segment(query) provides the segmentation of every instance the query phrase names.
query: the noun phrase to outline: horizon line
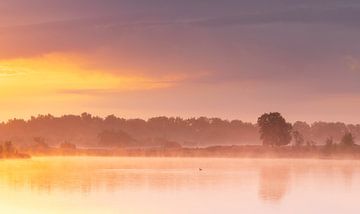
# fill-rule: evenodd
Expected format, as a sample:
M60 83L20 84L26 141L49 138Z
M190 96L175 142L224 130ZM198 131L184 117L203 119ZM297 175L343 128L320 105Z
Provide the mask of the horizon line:
M156 115L145 117L120 116L119 114L106 114L102 115L93 113L90 113L85 111L81 113L75 113L55 114L49 113L43 114L39 113L39 114L29 116L21 118L22 117L11 117L7 119L0 119L0 123L6 124L7 123L12 120L23 120L26 122L31 121L32 117L37 118L43 116L51 116L55 118L60 118L66 116L80 116L80 118L82 114L87 114L91 115L92 118L100 118L104 120L108 117L111 116L115 116L116 118L130 120L138 120L136 119L147 121L154 118L158 118L162 117L169 118L179 118L184 120L197 119L204 117L204 118L211 119L221 119L221 120L230 122L235 121L240 121L244 123L249 123L255 125L257 124L256 120L254 121L245 121L241 119L237 118L227 118L215 116L207 116L203 115L195 116L182 116ZM349 123L341 121L331 121L319 120L315 120L311 122L304 120L297 120L293 121L289 120L285 120L288 122L292 124L296 123L297 122L304 122L309 125L311 125L315 123L341 123L347 125L356 125L354 126L360 125L360 121L359 123ZM275 112L277 111L270 111L269 112L265 112L263 113ZM259 117L261 116L260 114Z

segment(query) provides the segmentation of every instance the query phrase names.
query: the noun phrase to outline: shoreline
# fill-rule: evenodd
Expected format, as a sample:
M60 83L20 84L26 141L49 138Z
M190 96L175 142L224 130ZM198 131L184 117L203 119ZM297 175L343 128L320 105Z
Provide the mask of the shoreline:
M44 151L24 151L24 153L29 154L30 157L46 157L57 156L62 157L70 156L106 157L153 157L196 158L228 158L251 159L302 159L335 160L360 160L360 147L356 146L347 148L337 147L329 148L325 146L299 147L277 147L251 146L247 146L215 146L203 148L132 148L122 149L118 148L108 149L93 149L89 148L85 149L63 149L51 148ZM25 158L16 158L14 159L27 159Z

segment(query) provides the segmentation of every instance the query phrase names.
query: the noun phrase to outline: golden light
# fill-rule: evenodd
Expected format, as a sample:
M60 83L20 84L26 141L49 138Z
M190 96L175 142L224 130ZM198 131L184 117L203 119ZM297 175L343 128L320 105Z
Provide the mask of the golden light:
M0 96L11 96L28 94L35 95L41 94L44 95L67 90L87 90L91 91L96 90L112 90L116 91L127 90L142 90L167 87L171 85L170 81L162 81L146 77L133 75L128 71L121 71L122 75L116 74L109 72L90 69L86 67L87 61L83 57L72 55L51 54L33 58L20 58L0 61Z

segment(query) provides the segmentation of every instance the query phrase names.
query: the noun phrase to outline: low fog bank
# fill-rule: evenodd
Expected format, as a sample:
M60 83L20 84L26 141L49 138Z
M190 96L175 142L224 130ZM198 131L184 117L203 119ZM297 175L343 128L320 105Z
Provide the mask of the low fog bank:
M115 147L194 147L198 148L216 145L224 146L229 145L261 145L258 125L237 120L228 121L217 118L208 118L204 117L185 119L177 117L155 117L147 120L137 119L127 119L121 118L111 115L105 118L96 117L86 113L79 115L66 115L59 117L55 117L51 115L39 115L28 120L14 119L4 122L0 124L0 140L5 141L11 141L19 147L45 144L49 146L63 146L69 144L87 148L92 147L110 148ZM327 139L331 138L335 142L339 142L345 133L351 133L354 137L355 141L360 138L360 125L351 125L338 122L337 123L317 122L310 124L303 122L295 122L292 126L294 130L301 134L304 142L313 145L324 145Z

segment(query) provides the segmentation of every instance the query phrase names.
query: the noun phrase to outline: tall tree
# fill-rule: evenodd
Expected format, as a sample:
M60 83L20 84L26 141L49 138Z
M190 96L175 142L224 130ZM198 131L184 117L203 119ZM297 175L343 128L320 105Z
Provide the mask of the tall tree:
M348 132L344 134L341 140L341 144L344 146L353 146L355 144L353 135L350 133Z
M259 117L257 123L260 129L259 130L260 134L260 138L263 142L264 147L265 146L280 146L287 145L291 142L292 136L291 137L292 125L289 123L287 123L280 113L276 112L271 112L273 113L266 113Z

